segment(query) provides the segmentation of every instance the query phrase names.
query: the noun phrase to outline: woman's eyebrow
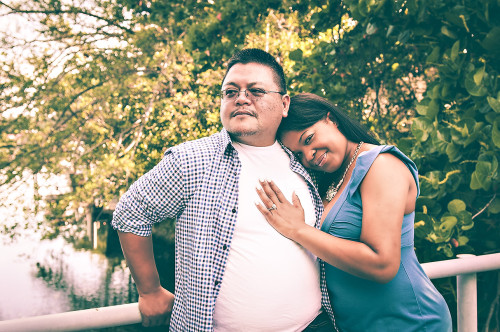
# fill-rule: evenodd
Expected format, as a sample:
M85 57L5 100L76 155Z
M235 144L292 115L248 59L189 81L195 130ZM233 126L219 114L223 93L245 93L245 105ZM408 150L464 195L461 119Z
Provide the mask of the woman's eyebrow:
M299 144L302 140L303 135L307 132L307 130L303 132L299 138Z

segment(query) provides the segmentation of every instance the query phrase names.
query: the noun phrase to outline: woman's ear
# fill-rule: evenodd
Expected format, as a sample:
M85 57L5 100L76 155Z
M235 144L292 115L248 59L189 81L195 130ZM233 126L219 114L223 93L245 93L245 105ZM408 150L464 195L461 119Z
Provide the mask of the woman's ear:
M327 123L332 124L336 127L337 127L337 123L333 120L332 121L330 112L328 112L326 117L325 120Z

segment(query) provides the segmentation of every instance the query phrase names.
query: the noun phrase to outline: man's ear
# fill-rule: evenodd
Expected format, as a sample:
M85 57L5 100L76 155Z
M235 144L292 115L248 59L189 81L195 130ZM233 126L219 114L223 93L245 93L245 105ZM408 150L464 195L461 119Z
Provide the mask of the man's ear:
M287 117L288 116L288 112L290 104L290 96L287 94L282 97L283 108L282 115L283 117Z

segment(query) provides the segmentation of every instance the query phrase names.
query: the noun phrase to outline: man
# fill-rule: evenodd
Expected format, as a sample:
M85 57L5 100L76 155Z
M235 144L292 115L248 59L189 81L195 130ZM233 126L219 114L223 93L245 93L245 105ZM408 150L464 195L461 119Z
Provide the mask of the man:
M276 140L276 132L282 118L287 116L290 99L287 94L283 69L270 54L258 49L245 49L235 54L230 60L222 85L220 114L224 129L216 135L185 143L169 149L160 163L134 183L120 201L114 213L113 225L118 231L123 250L139 293L139 307L146 327L170 322L170 331L321 331L316 327L329 324L326 314L322 313L318 266L315 257L292 241L283 237L268 224L254 204L259 199L256 190L260 179L272 179L288 198L295 192L301 200L308 223L319 227L322 204L309 176L298 162ZM176 250L175 295L161 287L153 255L151 236L152 223L176 217L175 240ZM326 309L331 313L325 287L323 294ZM270 212L276 207L268 206Z

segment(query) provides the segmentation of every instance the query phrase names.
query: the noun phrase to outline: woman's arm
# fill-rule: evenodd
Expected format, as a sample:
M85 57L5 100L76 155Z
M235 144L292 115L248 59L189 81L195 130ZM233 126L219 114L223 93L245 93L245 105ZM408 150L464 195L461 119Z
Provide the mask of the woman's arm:
M359 242L339 238L307 225L304 221L304 214L297 195L293 195L292 205L287 201L274 183L261 182L263 190L259 190L259 194L265 205L269 207L274 203L278 206L277 210L268 211L264 206L256 205L271 225L283 235L295 241L326 262L344 271L363 278L383 283L389 282L396 274L400 265L400 241L403 216L408 209L414 208L416 193L416 186L413 195L412 184L414 180L409 170L399 159L390 154L381 154L375 161L368 172L360 187L363 207L363 213L361 237Z

